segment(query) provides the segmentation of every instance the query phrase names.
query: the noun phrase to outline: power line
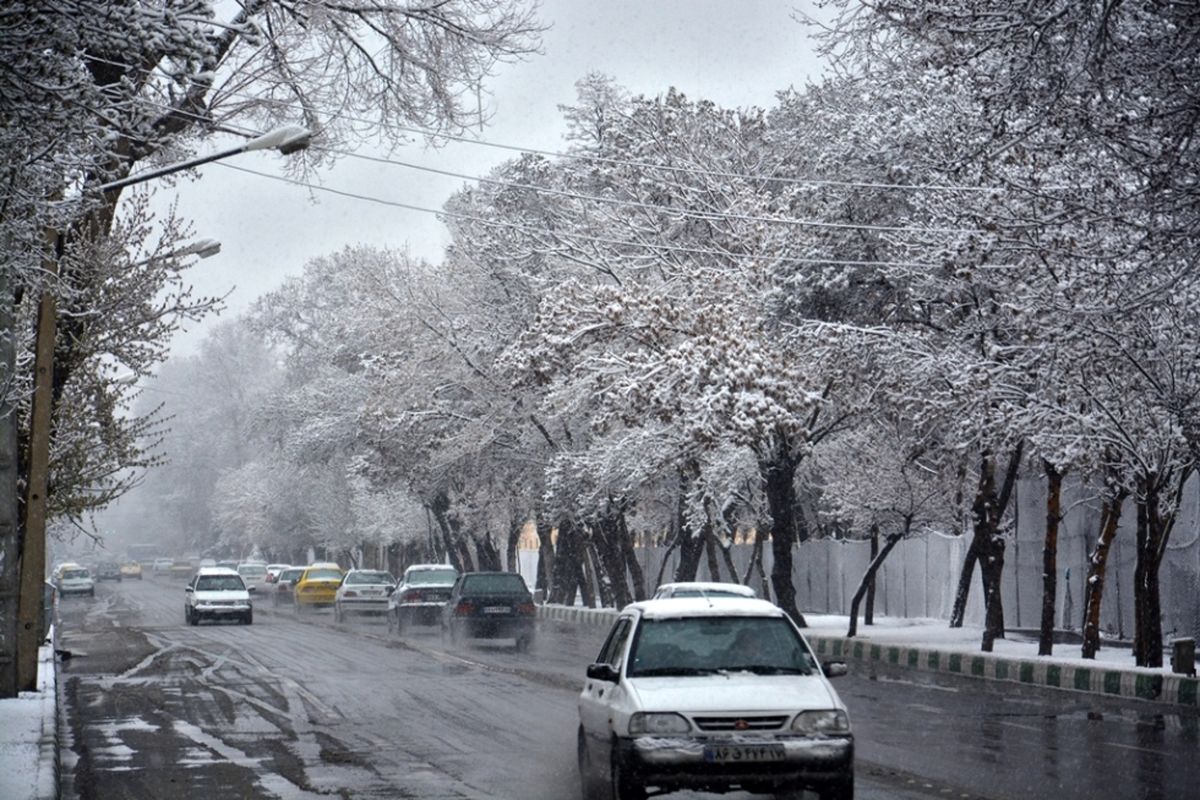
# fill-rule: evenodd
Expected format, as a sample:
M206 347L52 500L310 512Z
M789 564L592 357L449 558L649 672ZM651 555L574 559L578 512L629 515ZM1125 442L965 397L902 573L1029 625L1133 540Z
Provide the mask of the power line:
M898 184L894 183L761 175L675 166L574 152L556 151L491 141L485 139L456 135L425 128L358 117L340 112L319 112L328 118L381 127L415 135L498 149L510 152L639 168L754 181L769 181L782 184L906 191L991 192L1004 191L1003 187L944 184ZM83 58L152 76L156 71L84 53ZM271 105L305 112L309 111L301 103L273 100ZM227 97L253 101L262 99L250 93L229 91L222 93ZM168 105L164 106L178 113L185 113ZM141 100L156 105L162 105L149 100Z
M622 247L739 259L779 260L804 264L846 266L884 266L930 269L938 266L932 263L810 258L787 256L773 256L685 247L673 245L615 239L606 237L572 233L564 236L560 233L517 223L501 222L474 215L435 209L328 187L284 176L275 175L223 162L213 162L216 166L249 174L264 178L352 199L434 215L470 221L489 227L507 229L538 236L562 236L569 239Z

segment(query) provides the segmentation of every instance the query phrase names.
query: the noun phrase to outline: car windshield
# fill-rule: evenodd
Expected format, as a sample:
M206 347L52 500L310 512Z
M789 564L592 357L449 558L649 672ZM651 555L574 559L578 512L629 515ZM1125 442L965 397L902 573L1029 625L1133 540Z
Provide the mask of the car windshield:
M333 569L316 568L308 570L305 579L309 581L318 580L331 580L340 581L342 576L340 571Z
M304 570L302 569L290 569L280 572L278 583L293 582L299 578L303 574Z
M674 589L664 595L665 597L676 598L711 597L738 597L747 595L733 591L720 589L710 590L691 588L684 589Z
M643 620L637 631L627 673L631 677L702 675L735 671L752 672L758 674L787 674L810 675L816 672L814 659L786 619L775 617L708 616Z
M258 566L240 566L237 570L242 576L259 577L266 574L265 568Z
M73 569L64 571L62 575L63 579L81 579L90 577L90 573L84 569Z
M406 581L410 584L416 585L425 584L451 584L457 579L457 572L453 569L446 569L444 570L415 570L406 576Z
M381 572L356 572L347 575L345 581L348 584L367 584L378 585L382 584L389 585L393 584L393 578L389 573Z
M244 590L244 584L239 576L229 575L211 575L199 577L196 584L196 589L200 591L223 591Z
M495 575L474 575L466 577L462 589L463 593L486 594L523 594L527 593L527 588L521 576L514 574L497 574Z

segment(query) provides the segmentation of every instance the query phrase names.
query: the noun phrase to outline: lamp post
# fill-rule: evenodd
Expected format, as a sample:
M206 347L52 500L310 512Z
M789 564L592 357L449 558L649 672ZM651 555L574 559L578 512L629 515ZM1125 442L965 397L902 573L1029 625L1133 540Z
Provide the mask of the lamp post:
M20 566L16 652L16 676L18 690L34 690L37 676L37 654L41 639L40 626L43 584L45 577L47 495L53 394L53 368L57 321L56 297L49 286L41 295L35 339L34 382L30 431L25 520ZM312 133L304 128L286 126L252 139L238 146L209 155L166 166L100 185L98 191L107 193L235 155L258 150L274 149L286 155L308 148ZM47 230L48 255L42 262L47 278L52 279L58 276L58 253L62 243L57 231ZM193 247L204 246L209 255L215 253L211 239L196 243Z

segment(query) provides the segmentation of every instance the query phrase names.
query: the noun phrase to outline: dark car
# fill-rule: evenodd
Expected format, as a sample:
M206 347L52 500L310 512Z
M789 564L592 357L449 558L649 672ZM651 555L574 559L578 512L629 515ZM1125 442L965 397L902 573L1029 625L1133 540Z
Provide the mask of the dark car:
M443 610L442 621L442 634L458 645L466 638L514 639L517 650L526 651L532 646L535 633L536 609L531 595L522 577L518 574L505 572L477 572L465 574L459 577Z
M108 580L113 580L121 582L123 578L119 564L115 562L102 562L97 564L94 573L97 581Z

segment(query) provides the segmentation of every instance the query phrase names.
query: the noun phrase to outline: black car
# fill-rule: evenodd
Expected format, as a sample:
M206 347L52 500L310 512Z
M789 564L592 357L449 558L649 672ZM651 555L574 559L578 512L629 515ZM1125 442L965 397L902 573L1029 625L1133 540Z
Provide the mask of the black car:
M94 572L97 581L106 580L113 580L121 582L123 578L120 569L120 564L113 562L103 562L96 565Z
M478 572L465 574L459 577L444 608L442 618L442 634L457 644L467 638L514 639L517 650L526 651L532 646L535 633L536 609L531 595L522 577L517 574L505 572Z

